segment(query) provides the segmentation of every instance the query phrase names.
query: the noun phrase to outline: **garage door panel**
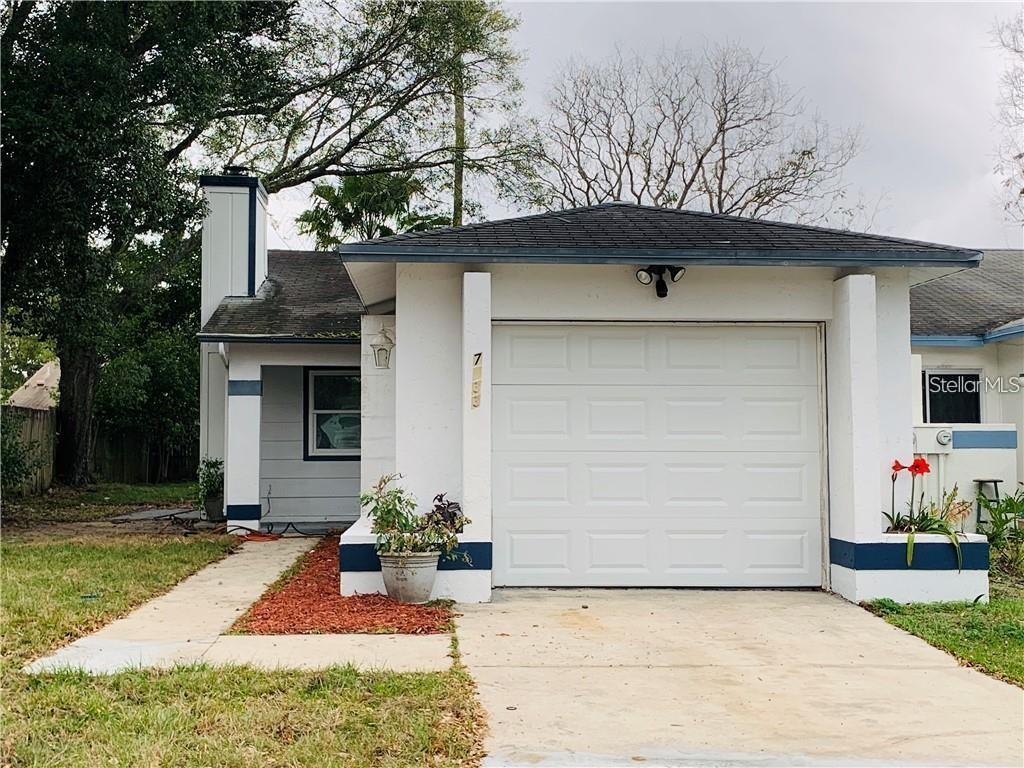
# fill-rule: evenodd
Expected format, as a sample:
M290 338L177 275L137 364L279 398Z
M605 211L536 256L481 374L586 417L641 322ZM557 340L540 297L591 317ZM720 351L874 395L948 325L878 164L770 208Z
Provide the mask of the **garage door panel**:
M687 384L711 386L753 383L763 386L798 386L816 382L817 360L816 339L812 329L791 327L707 326L545 326L500 325L495 327L492 376L494 384L576 384L643 385Z
M786 388L782 393L755 386L711 387L650 386L646 387L537 385L533 386L493 386L494 451L561 450L613 451L699 451L704 450L817 451L819 441L818 390L816 386Z
M817 471L811 471L816 456L806 453L719 453L685 454L666 452L632 452L613 462L609 453L575 452L508 452L495 455L492 489L494 506L501 516L510 518L556 516L565 519L584 519L596 515L684 518L706 516L743 517L755 520L801 516L813 521L820 519L820 481Z
M493 481L494 579L496 584L570 586L804 586L820 584L821 563L820 438L816 332L804 327L497 325L493 337Z
M739 520L674 521L666 519L644 527L630 527L626 521L612 519L588 521L585 527L567 527L552 520L537 519L522 527L498 523L495 527L495 572L501 574L501 585L516 586L543 584L551 586L574 586L582 583L597 586L765 586L766 579L772 586L805 586L819 583L821 566L815 531L806 520L780 520L752 527Z

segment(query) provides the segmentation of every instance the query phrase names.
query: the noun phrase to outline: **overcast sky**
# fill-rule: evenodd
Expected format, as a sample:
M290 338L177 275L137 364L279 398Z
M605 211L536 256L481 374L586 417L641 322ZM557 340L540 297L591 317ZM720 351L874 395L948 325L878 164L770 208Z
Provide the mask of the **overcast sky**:
M992 169L1000 131L995 121L998 79L1004 65L1001 52L993 45L991 33L995 21L1021 12L1021 3L907 4L742 3L518 2L506 5L521 21L513 42L526 55L522 70L526 105L533 114L541 114L552 73L570 56L599 59L617 44L626 52L677 46L700 49L707 43L734 41L781 63L779 75L834 127L860 127L865 147L846 171L853 188L872 200L885 195L871 229L879 233L973 247L1023 247L1020 229L1004 225L998 200L999 182ZM272 202L271 247L305 247L309 244L294 233L293 216L305 206L296 197ZM496 206L487 212L491 218L506 214Z

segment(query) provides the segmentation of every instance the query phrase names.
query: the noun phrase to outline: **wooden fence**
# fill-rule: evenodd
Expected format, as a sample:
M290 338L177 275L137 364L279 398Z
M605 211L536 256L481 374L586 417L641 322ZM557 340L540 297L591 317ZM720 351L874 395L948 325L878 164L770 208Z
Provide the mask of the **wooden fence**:
M3 405L3 411L14 415L20 422L20 442L29 448L32 456L39 460L33 472L20 487L19 492L26 494L40 494L49 489L53 481L56 420L56 413L54 409L45 410L24 408L15 406Z
M198 443L185 450L165 450L147 435L135 433L115 434L100 432L97 436L94 452L94 473L98 481L125 483L147 483L189 479L194 478L199 459ZM21 418L21 442L32 448L40 461L36 469L20 490L26 494L40 494L49 489L53 483L56 436L56 409L40 410L3 405L3 410L15 413Z

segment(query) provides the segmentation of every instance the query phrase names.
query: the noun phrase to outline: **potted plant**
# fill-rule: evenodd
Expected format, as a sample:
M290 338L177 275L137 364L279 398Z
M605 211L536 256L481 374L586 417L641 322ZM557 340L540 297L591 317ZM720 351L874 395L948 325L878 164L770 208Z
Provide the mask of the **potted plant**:
M198 471L198 498L200 506L204 509L205 519L211 522L224 522L224 464L222 459L206 457L200 463Z
M404 603L425 603L430 599L440 558L466 557L454 552L458 544L458 534L469 521L463 515L458 503L446 500L443 493L436 496L434 509L426 515L416 515L416 502L412 495L394 483L399 475L384 475L372 489L361 494L360 501L373 520L372 531L377 537L376 550L380 560L384 584L389 597Z

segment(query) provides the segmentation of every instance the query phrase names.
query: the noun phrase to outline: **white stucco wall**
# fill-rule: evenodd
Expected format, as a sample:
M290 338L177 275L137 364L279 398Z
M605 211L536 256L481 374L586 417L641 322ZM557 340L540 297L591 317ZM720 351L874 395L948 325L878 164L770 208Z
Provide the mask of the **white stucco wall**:
M403 476L402 483L416 498L421 508L428 508L435 493L446 492L453 500L462 498L462 423L461 414L462 380L460 363L462 348L462 266L447 264L400 264L397 269L395 375L395 441L396 469Z
M696 266L689 268L680 282L670 285L668 298L655 299L653 286L641 286L634 277L636 267L625 265L542 265L492 264L480 268L492 274L492 311L495 319L589 320L822 321L831 317L831 284L837 272L829 268L729 268Z
M396 435L395 420L395 375L400 353L397 347L392 350L391 366L386 369L378 369L375 364L371 344L383 326L395 340L395 316L364 315L361 320L361 443L360 490L366 490L376 483L381 476L396 473L395 444Z

